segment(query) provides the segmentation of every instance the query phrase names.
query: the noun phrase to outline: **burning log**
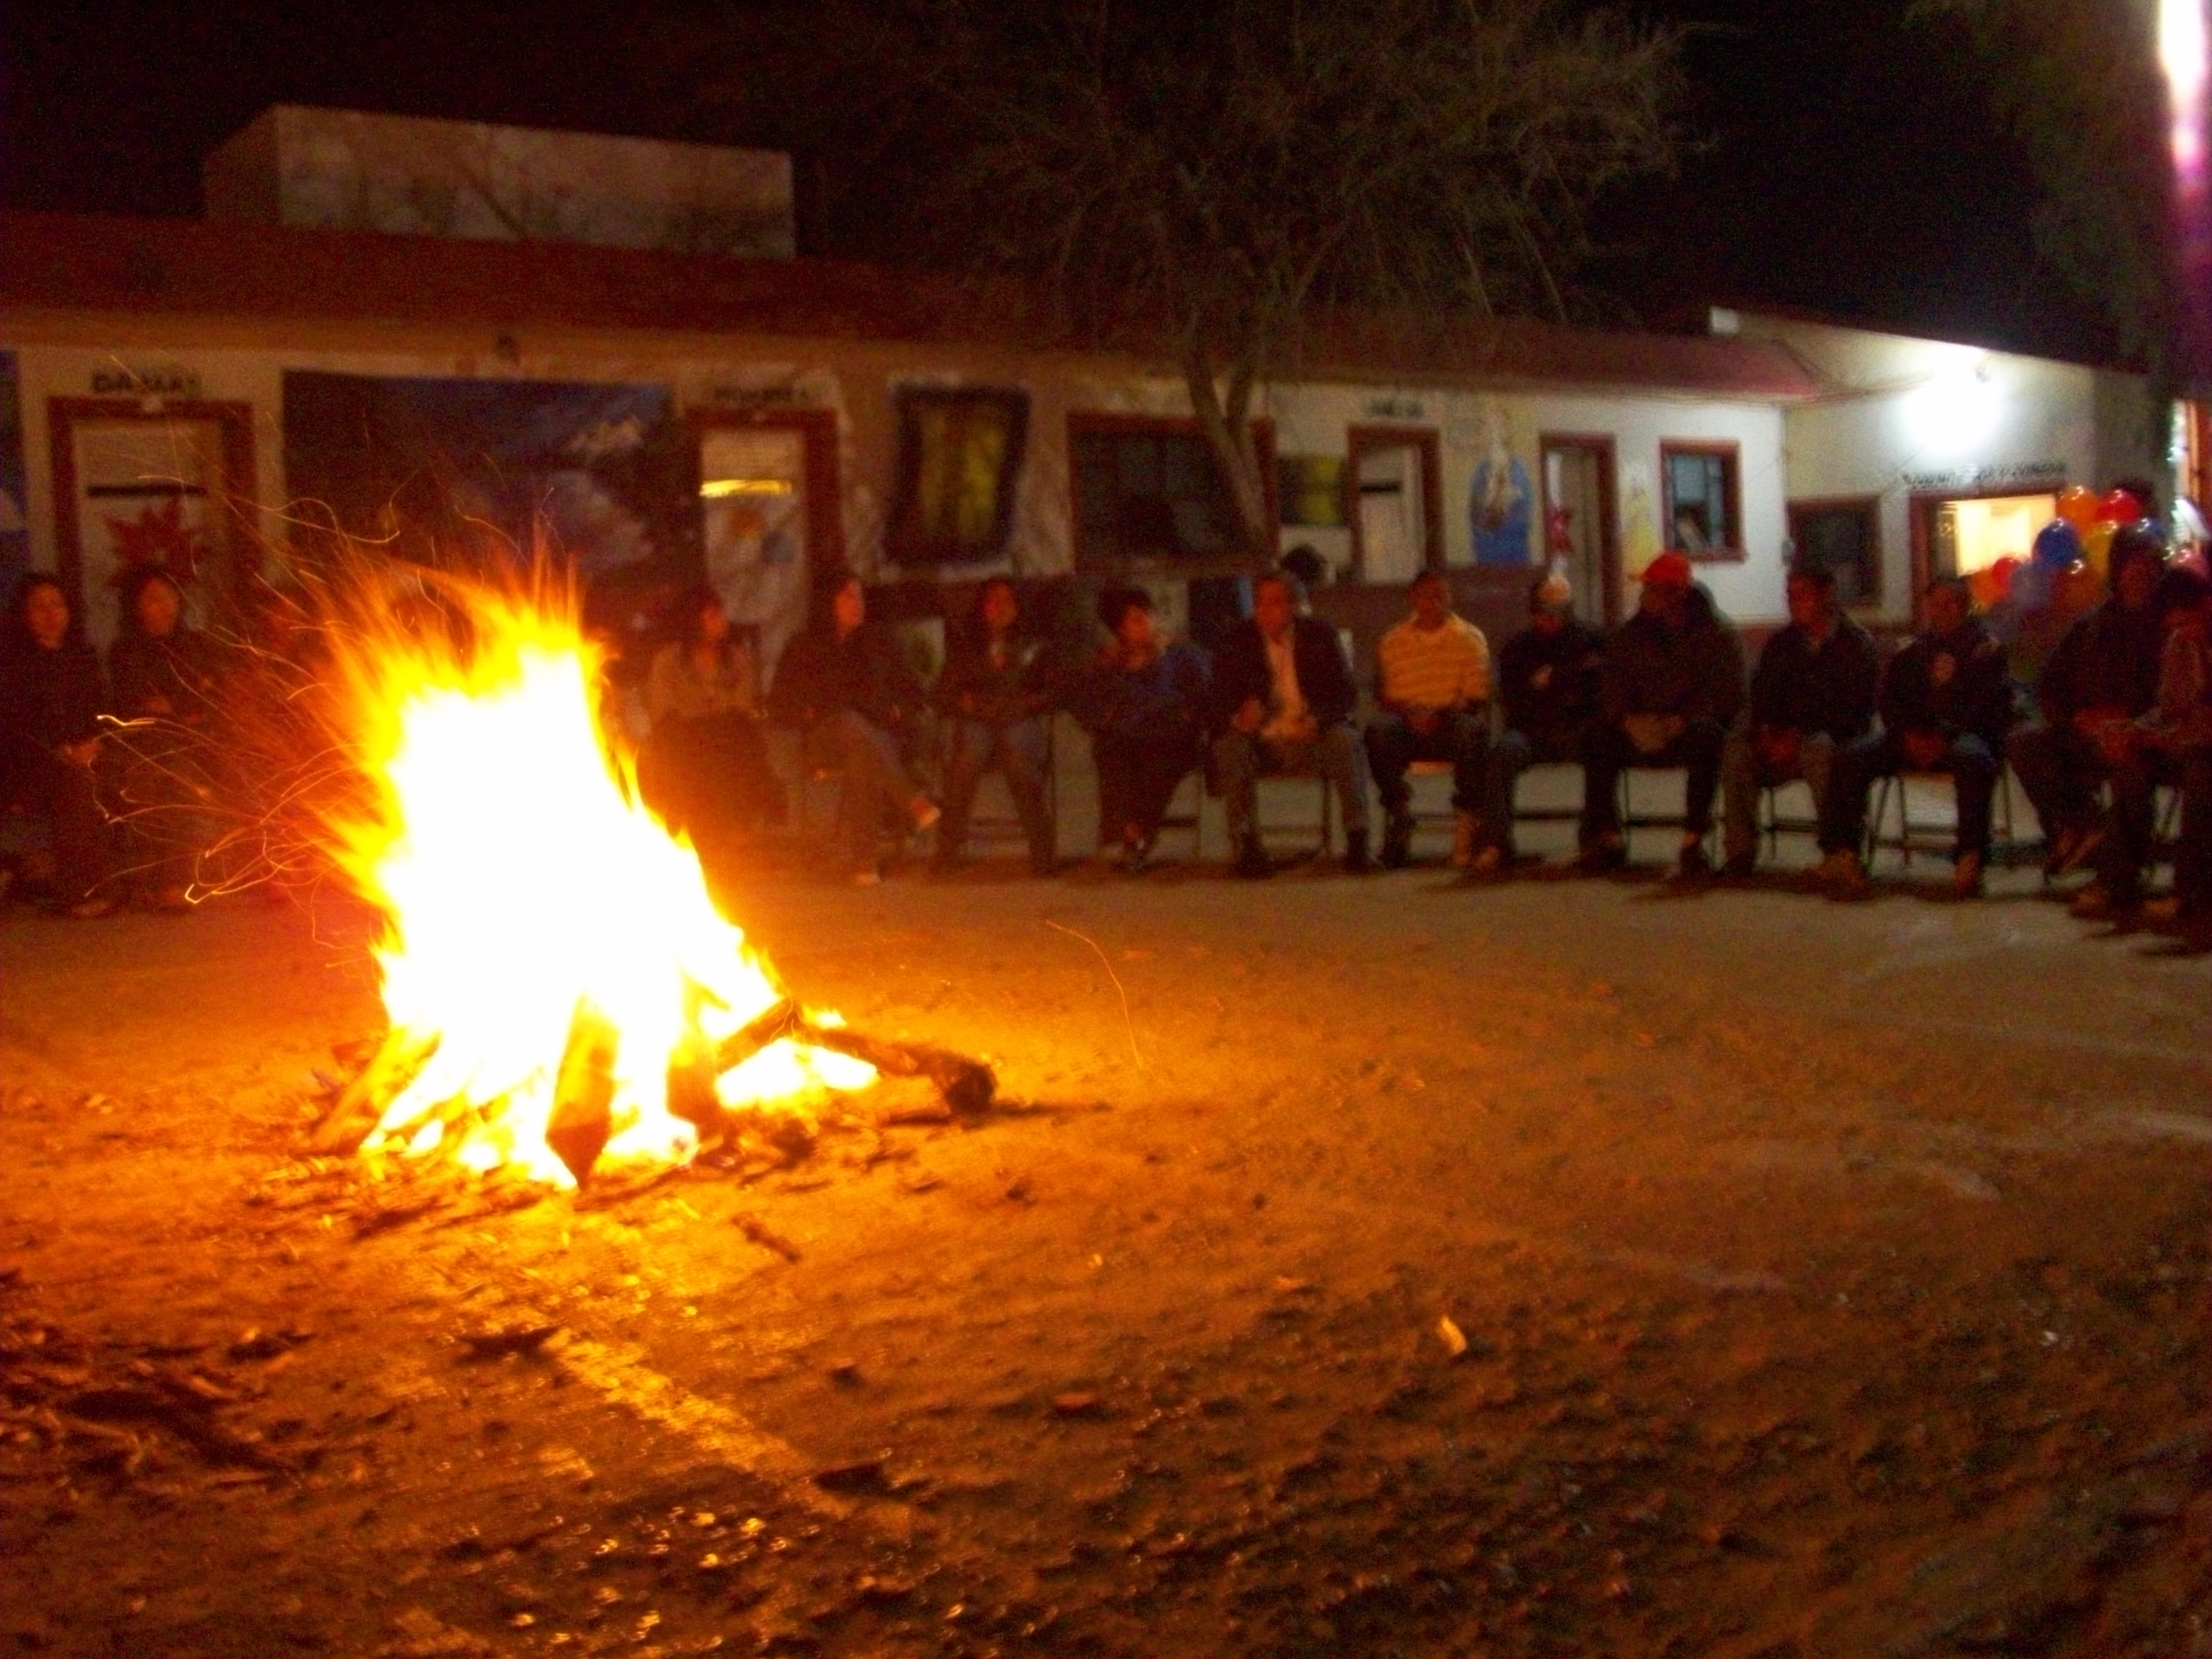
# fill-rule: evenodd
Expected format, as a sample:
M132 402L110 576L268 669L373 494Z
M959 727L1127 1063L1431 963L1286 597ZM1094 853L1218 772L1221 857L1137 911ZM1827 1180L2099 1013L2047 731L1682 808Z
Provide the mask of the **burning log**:
M387 1110L414 1080L439 1046L439 1036L417 1037L397 1027L389 1032L373 1057L341 1093L310 1135L309 1146L313 1152L346 1154L358 1151Z
M977 1114L988 1109L995 1095L996 1079L991 1067L978 1060L931 1045L897 1042L809 1019L795 1002L784 998L717 1046L714 1062L720 1072L732 1069L772 1043L784 1039L844 1054L866 1062L888 1076L926 1078L935 1085L946 1104L957 1113Z
M614 1067L620 1036L615 1026L589 1004L580 1002L574 1013L556 1082L554 1101L545 1134L546 1142L580 1185L586 1181L594 1164L613 1134L612 1106L616 1091Z
M693 1040L679 1044L671 1058L665 1085L665 1107L672 1115L695 1126L702 1146L726 1139L731 1127L731 1116L720 1103L716 1086L720 1070L718 1051L698 1041Z

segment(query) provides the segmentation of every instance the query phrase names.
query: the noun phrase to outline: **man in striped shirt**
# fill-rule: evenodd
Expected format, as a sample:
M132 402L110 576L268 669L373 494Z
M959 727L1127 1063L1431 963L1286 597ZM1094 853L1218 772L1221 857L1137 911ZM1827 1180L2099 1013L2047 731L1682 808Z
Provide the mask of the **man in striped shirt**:
M1482 631L1454 613L1443 574L1431 569L1416 577L1408 590L1412 615L1384 635L1378 647L1380 714L1364 731L1367 750L1387 818L1381 860L1387 867L1401 867L1407 861L1413 828L1407 772L1416 761L1445 762L1454 766L1454 865L1465 868L1473 855L1488 735L1489 651Z

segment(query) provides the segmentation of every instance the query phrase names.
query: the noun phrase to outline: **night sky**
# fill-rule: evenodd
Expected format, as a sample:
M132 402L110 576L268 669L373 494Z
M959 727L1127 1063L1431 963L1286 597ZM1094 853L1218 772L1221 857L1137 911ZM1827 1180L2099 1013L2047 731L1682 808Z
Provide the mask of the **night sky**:
M1903 21L1907 0L1665 0L1653 14L1710 27L1693 43L1692 129L1706 141L1676 179L1610 204L1600 228L1620 254L1596 277L1645 320L1662 325L1698 316L1707 301L1773 304L2075 356L2104 349L2100 327L2034 261L2030 240L2033 187L2018 151L1991 124L1978 64L1957 39ZM655 56L640 40L650 5L458 3L410 9L200 0L190 4L12 0L0 16L0 199L15 207L184 216L198 212L200 156L271 102L288 101L663 137L712 137L696 108L650 70ZM835 252L835 226L806 225L813 252Z

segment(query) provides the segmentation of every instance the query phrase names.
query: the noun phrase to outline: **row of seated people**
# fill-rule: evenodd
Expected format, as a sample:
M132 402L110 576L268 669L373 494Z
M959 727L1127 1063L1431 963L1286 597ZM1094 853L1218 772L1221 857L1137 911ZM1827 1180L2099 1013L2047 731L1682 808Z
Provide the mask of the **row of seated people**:
M2176 892L2152 912L2205 915L2212 727L2203 665L2210 600L2197 572L2166 569L2155 528L2139 526L2115 538L2110 599L2072 626L2036 686L2039 718L2022 724L2003 653L1959 580L1930 584L1924 629L1884 664L1873 638L1838 608L1829 574L1801 567L1786 580L1790 623L1768 641L1748 676L1741 639L1678 555L1662 556L1644 572L1637 616L1606 638L1575 621L1567 583L1552 574L1531 588L1529 623L1493 662L1481 631L1452 612L1445 582L1431 573L1411 585L1408 615L1379 645L1376 714L1359 728L1354 680L1334 629L1303 611L1297 583L1279 573L1257 583L1252 614L1212 657L1164 638L1141 589L1109 592L1100 611L1109 640L1073 674L1063 673L1024 631L1012 585L987 584L975 628L956 634L933 705L950 726L938 857L958 860L977 779L994 766L1006 773L1038 871L1055 867L1045 793L1046 715L1064 707L1090 732L1098 778L1101 842L1133 870L1147 865L1173 796L1191 772L1205 767L1224 799L1237 869L1267 874L1254 811L1256 780L1274 772L1317 775L1335 796L1346 830L1347 866L1368 867L1370 782L1384 808L1380 862L1404 863L1413 829L1407 773L1418 761L1444 763L1454 771L1454 862L1478 874L1512 866L1516 780L1532 764L1575 763L1584 772L1577 865L1601 872L1625 861L1619 779L1629 769L1680 769L1687 774L1679 872L1693 879L1714 874L1705 848L1720 806L1723 877L1745 877L1756 866L1759 792L1802 780L1816 801L1820 875L1839 897L1865 893L1866 817L1875 784L1903 773L1948 774L1958 797L1952 888L1962 898L1980 893L1990 849L1992 797L2008 757L2046 830L2050 872L2094 869L2076 909L2100 915L2137 903L2151 850L2154 790L2164 782L2185 802ZM781 667L768 707L805 731L810 752L852 783L840 830L857 873L871 874L884 823L925 828L939 815L897 734L931 701L866 623L865 590L844 577Z
M200 738L216 721L220 659L212 641L185 623L183 592L166 570L146 566L132 571L122 588L119 629L105 662L88 643L67 589L52 575L35 572L18 585L0 635L0 807L45 820L51 842L44 858L0 862L0 896L27 872L67 915L87 919L109 915L130 897L161 910L186 909L200 850L208 846L209 746Z

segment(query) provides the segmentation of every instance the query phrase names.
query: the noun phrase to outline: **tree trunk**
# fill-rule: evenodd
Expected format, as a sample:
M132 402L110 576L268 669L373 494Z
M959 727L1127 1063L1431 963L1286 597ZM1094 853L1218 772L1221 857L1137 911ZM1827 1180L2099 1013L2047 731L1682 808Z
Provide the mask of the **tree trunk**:
M1194 328L1187 338L1182 367L1197 422L1226 484L1243 558L1260 568L1272 566L1277 557L1276 529L1249 415L1251 395L1257 380L1256 352L1244 352L1225 392L1205 343Z

